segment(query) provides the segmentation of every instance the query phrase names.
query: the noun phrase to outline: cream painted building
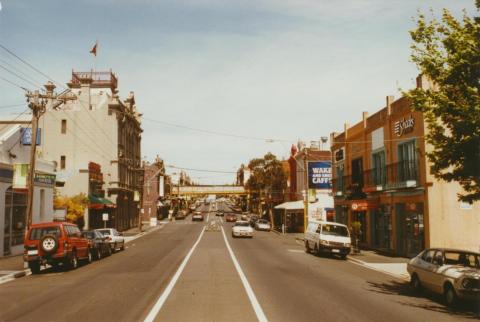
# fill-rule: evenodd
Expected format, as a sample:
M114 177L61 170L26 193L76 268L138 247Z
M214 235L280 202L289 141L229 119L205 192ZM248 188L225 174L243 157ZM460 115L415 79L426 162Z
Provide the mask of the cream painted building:
M14 255L23 253L23 240L25 232L26 223L27 193L27 189L13 189L12 185L14 170L14 164L28 164L30 161L30 144L25 139L24 133L29 126L28 121L19 121L19 124L3 124L0 120L0 257L8 255ZM55 162L47 161L38 156L36 163L34 191L33 199L32 218L33 223L48 221L53 221L53 201L55 181ZM42 144L42 133L40 133L40 145Z
M110 208L108 226L123 230L137 225L138 217L139 191L141 187L140 176L140 150L141 138L140 115L137 110L133 91L124 101L120 99L117 88L117 77L111 72L72 72L72 78L68 85L72 94L76 95L76 99L68 101L56 109L51 108L52 104L48 105L45 113L40 120L39 126L45 129L44 142L40 149L43 156L48 159L55 160L59 180L65 181L65 185L59 190L62 195L72 196L83 192L96 200L109 199L114 205ZM100 165L103 176L102 189L91 191L89 166L92 162ZM93 222L98 224L102 219L88 217L93 214L89 211L86 215L86 226ZM99 216L102 212L97 212L94 216Z

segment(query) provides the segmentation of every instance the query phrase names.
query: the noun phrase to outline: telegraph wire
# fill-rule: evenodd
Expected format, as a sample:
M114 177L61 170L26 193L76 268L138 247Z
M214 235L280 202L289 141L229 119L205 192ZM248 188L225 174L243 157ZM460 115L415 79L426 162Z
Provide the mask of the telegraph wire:
M4 64L11 68L18 73L24 76L25 77L30 78L35 81L35 83L39 84L40 82L36 81L38 80L36 79L22 70L20 67L14 66L13 62L11 63L5 60L1 59L0 58L0 63Z
M184 170L200 172L215 173L234 174L238 173L235 171L226 171L216 170L198 169L192 168L180 167L172 165L166 165L166 167L180 170Z
M24 91L28 91L30 90L16 83L5 78L1 76L0 75L0 79L1 79L10 84L14 86L19 88Z
M20 103L22 104L18 104L4 105L0 105L0 109L17 107L24 106L27 104L25 103Z
M4 70L20 79L24 81L25 82L30 83L28 84L35 86L33 87L38 87L38 84L36 84L29 80L25 78L10 70L4 66L0 64L0 68L4 69Z

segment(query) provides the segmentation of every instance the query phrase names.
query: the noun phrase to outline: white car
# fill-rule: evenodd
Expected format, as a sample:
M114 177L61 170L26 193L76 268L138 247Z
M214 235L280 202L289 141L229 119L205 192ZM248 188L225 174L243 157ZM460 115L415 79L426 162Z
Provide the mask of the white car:
M255 229L258 230L270 231L271 230L271 226L270 222L264 219L260 219L256 221L255 225Z
M248 221L236 221L233 227L232 228L232 237L248 237L252 238L253 236L253 229L250 225Z
M195 220L203 221L204 219L204 217L201 211L195 211L192 216L192 221L197 221Z
M102 229L96 229L96 231L100 232L105 238L106 236L106 241L110 244L111 248L114 253L117 249L120 250L124 250L125 246L125 241L123 235L113 228L106 228Z
M443 294L446 304L450 306L455 304L458 299L480 300L480 253L463 250L448 249L440 248L434 248L425 250L415 257L411 259L407 266L407 270L410 275L411 279L410 283L413 289L418 292L424 288L439 294Z

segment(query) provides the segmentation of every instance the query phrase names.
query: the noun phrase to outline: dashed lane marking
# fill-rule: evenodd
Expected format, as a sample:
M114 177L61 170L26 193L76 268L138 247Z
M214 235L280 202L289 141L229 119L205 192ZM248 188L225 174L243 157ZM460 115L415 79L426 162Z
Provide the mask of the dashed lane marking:
M239 275L251 303L257 317L260 322L264 322L268 321L255 295L250 285L233 252L229 244L222 225L221 229L226 245L235 267Z
M292 249L288 249L289 252L298 253L305 253L305 251L304 250Z
M168 285L151 310L143 322L151 322L155 319L174 287L176 283L183 271L190 258L200 241L205 231L205 226L204 226L197 240L186 256Z

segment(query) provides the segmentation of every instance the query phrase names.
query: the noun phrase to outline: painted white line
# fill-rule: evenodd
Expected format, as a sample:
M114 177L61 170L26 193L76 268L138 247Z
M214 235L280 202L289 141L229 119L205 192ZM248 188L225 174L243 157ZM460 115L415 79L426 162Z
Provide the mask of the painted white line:
M298 253L305 253L305 251L304 250L292 249L288 249L289 252Z
M223 226L221 226L222 233L228 250L233 262L236 269L238 273L252 305L257 317L260 322L264 322L268 321L255 295L249 283L238 262L229 244L223 228Z
M187 263L195 249L199 243L203 235L205 230L205 226L204 226L197 240L186 256L168 285L151 310L148 315L143 322L149 322L154 321L159 312L170 294L174 287L177 281L184 269Z
M209 212L207 215L207 224L209 222L209 218L210 214Z

